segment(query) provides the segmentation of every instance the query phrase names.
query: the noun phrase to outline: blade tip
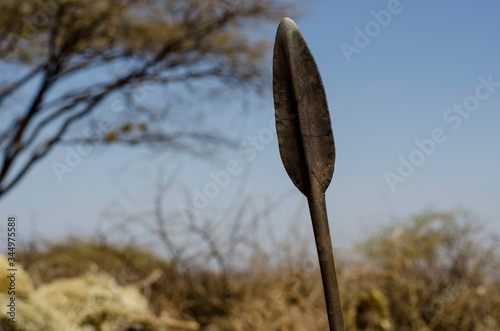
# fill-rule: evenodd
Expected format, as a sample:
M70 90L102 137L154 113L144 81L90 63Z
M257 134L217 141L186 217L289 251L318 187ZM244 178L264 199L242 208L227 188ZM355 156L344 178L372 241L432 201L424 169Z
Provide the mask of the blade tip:
M285 17L280 21L283 23L287 22L287 23L291 22L295 23L294 22L291 18L287 17Z
M298 29L298 27L294 21L290 18L288 17L286 17L282 19L279 25L279 27L280 27L286 30L294 29Z

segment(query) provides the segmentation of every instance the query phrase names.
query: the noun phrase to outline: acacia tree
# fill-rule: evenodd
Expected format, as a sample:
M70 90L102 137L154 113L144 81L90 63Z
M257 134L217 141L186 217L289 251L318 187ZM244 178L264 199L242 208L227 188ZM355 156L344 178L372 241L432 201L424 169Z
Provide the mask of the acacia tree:
M225 138L221 135L175 128L176 125L164 126L172 121L166 110L149 103L134 97L134 91L154 86L163 87L181 83L192 84L203 81L225 87L258 91L266 84L264 58L268 44L254 29L264 22L270 22L281 18L293 5L277 0L129 0L1 0L0 5L0 68L5 73L10 69L14 74L2 74L0 78L0 197L14 187L33 166L56 146L67 143L91 143L161 144L168 147L200 146L208 141L219 142ZM126 102L111 100L116 95L121 95ZM111 102L109 107L102 107L107 102Z

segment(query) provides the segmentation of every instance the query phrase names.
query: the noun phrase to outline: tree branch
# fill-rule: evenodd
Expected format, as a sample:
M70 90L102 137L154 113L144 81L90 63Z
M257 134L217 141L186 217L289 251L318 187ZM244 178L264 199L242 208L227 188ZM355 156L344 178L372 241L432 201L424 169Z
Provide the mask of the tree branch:
M44 65L40 65L25 75L20 79L16 82L7 87L0 92L0 106L1 106L4 99L13 93L19 88L21 87L37 75L44 67Z

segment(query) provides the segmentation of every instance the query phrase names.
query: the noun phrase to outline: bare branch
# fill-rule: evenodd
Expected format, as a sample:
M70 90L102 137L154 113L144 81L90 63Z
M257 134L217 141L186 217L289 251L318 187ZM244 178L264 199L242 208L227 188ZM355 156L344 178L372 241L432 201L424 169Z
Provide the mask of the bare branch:
M13 83L9 86L0 91L0 106L1 106L4 99L13 93L18 89L28 82L38 74L45 67L43 66L38 66L25 75L17 81Z
M42 78L41 84L31 95L25 111L6 126L7 130L1 134L3 149L0 153L0 197L14 186L36 162L45 156L53 147L63 143L83 141L70 133L70 128L92 114L97 118L103 101L118 91L133 88L142 83L152 82L166 86L173 84L194 82L209 78L218 84L258 92L267 82L262 60L266 52L262 38L251 32L259 23L277 19L290 9L288 4L275 0L254 0L235 4L224 1L187 0L152 1L120 0L96 3L86 0L75 2L57 2L48 7L36 0L25 0L22 5L16 2L0 2L0 11L5 14L0 17L0 50L2 61L32 68L28 73L11 81L0 93L0 107L5 99L14 95L40 74ZM227 143L226 138L212 134L177 132L165 133L152 130L146 130L103 141L107 143L122 143L130 145L163 143L172 148L197 150L194 141L203 154L202 143ZM91 70L103 68L120 73L103 83L104 73L99 77L83 76ZM143 117L144 113L132 111L127 115L134 119ZM157 124L158 118L148 118L146 124ZM160 120L168 122L167 115ZM139 105L144 109L150 105ZM71 87L75 82L79 87Z

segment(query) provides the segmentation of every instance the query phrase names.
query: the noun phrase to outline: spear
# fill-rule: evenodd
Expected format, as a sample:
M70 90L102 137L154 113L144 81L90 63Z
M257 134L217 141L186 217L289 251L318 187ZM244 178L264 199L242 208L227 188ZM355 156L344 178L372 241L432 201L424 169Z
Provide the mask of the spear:
M277 133L281 158L288 174L295 186L307 197L310 211L322 278L330 330L335 331L344 331L344 326L330 234L324 193L328 187L333 176L335 156L335 147L326 97L321 77L313 56L303 36L294 21L285 17L279 24L274 45L273 66L273 90Z

